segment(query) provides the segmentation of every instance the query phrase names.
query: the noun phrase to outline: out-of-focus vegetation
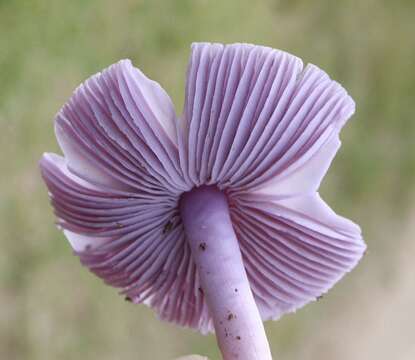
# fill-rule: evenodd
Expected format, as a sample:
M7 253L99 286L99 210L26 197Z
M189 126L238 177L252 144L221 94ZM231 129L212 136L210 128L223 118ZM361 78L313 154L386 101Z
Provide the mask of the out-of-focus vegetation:
M335 210L361 224L369 247L368 254L355 271L349 275L322 300L266 326L273 352L278 359L328 359L345 360L390 359L409 360L415 358L415 345L413 337L415 286L413 265L415 227L410 224L415 215L414 193L415 171L415 2L411 0L278 0L253 1L243 0L183 0L171 1L53 0L1 0L0 5L0 359L137 359L166 360L188 353L200 353L215 359L219 358L213 335L208 337L158 321L150 309L124 302L113 289L105 286L78 264L63 236L53 225L54 220L36 163L44 151L59 151L54 137L52 120L59 107L66 101L75 87L87 77L121 58L129 58L149 76L162 84L172 97L180 113L183 104L185 73L190 43L194 41L249 42L284 49L318 65L346 87L357 102L357 113L342 133L343 146L320 191Z

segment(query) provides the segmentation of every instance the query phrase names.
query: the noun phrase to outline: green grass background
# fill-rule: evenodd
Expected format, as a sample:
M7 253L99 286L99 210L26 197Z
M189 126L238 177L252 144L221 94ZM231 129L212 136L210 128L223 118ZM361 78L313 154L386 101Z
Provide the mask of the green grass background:
M214 336L204 337L192 331L158 321L150 309L124 302L114 289L107 287L80 266L62 235L55 227L45 188L40 178L37 163L43 151L59 151L53 133L53 117L78 84L87 77L121 58L129 58L149 76L162 84L172 97L180 114L183 102L185 74L190 43L194 41L249 42L280 48L318 65L346 87L357 102L357 112L342 134L343 145L322 187L322 194L335 210L362 225L369 252L359 266L320 301L278 321L265 324L276 359L393 359L406 360L415 359L413 332L415 293L413 258L415 254L414 238L415 122L415 0L266 0L262 1L234 0L119 1L101 0L0 0L0 359L121 359L166 360L189 353L200 353L219 360Z

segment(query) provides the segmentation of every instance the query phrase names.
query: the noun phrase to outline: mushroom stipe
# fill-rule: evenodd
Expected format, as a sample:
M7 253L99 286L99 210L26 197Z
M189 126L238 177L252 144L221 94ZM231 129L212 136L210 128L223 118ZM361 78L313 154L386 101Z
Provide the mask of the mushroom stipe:
M188 70L183 114L179 118L169 97L159 84L149 79L128 60L122 60L90 78L80 85L55 117L55 133L64 156L45 153L39 164L57 219L57 228L62 229L82 264L108 284L120 289L125 299L135 304L143 303L153 308L161 319L207 333L215 331L224 360L270 360L271 354L262 321L278 318L319 298L358 263L366 249L359 226L335 213L317 194L320 184L340 146L339 132L354 111L354 102L344 89L315 65L304 66L299 58L285 52L255 45L197 43L192 45Z

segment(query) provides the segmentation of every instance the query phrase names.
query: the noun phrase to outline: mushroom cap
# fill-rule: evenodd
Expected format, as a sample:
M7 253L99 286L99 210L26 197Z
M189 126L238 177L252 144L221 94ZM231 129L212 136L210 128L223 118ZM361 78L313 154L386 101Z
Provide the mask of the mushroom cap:
M157 83L149 79L128 60L122 60L81 84L55 118L55 132L64 156L46 153L39 163L59 224L82 263L108 284L121 289L123 296L135 303L144 303L154 308L162 319L205 332L214 330L203 293L199 289L198 272L185 236L178 205L181 194L201 185L215 185L227 194L234 230L238 238L246 270L255 299L263 320L279 318L282 314L296 310L324 293L357 264L365 249L359 226L337 215L326 205L317 192L321 181L340 145L339 134L341 128L354 111L354 102L342 87L314 65L304 67L300 59L285 52L266 47L243 44L228 45L193 43L187 78L184 112L178 119L170 98Z

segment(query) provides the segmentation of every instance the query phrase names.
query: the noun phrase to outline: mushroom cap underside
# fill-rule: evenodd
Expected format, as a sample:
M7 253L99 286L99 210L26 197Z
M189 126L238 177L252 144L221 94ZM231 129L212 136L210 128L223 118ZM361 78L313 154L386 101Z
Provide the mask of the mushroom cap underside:
M40 165L59 224L83 264L107 283L120 289L128 301L150 304L163 319L206 332L213 329L210 317L180 217L178 202L183 193L201 185L215 185L227 195L233 227L238 238L246 270L255 299L263 320L275 319L319 297L357 264L365 249L359 226L335 214L318 195L318 187L340 145L339 131L354 111L354 103L344 89L314 65L303 66L301 60L290 54L265 47L242 44L193 44L188 68L184 111L181 119L177 117L170 98L160 86L124 60L93 76L79 86L56 116L55 132L64 156L44 154Z

